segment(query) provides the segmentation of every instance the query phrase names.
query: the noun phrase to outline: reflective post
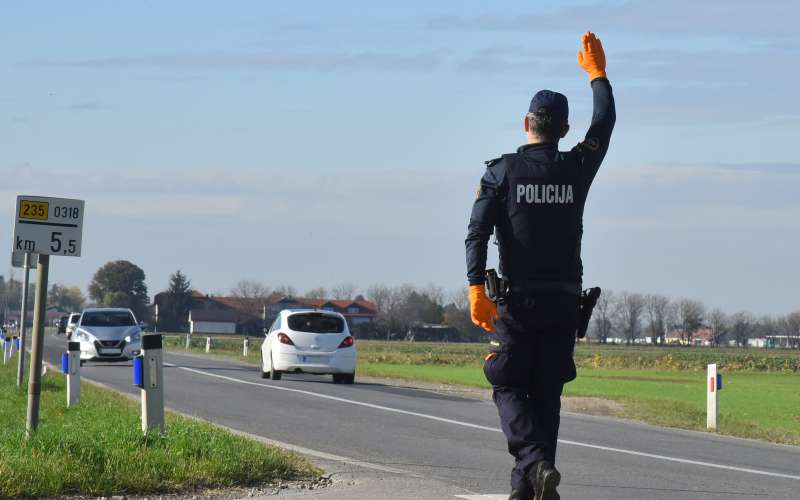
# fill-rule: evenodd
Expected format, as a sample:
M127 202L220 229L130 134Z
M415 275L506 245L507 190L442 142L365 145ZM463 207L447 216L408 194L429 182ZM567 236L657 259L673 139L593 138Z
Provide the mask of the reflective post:
M30 267L30 253L26 252L24 256L23 266L24 270L24 274L21 305L20 316L20 340L17 376L17 386L21 388L24 377L25 354L26 342L27 309L28 299L29 279Z
M249 337L245 337L243 341L243 357L247 357L248 355L250 340L249 342Z
M66 377L67 375L67 408L76 406L80 399L80 342L68 342L68 348L67 355L68 359Z
M142 335L141 380L142 430L146 434L154 430L164 432L164 402L163 393L162 338L161 334Z
M707 367L707 429L712 430L717 430L718 412L718 387L717 364L709 364Z
M43 342L45 315L46 310L49 263L49 255L39 254L37 264L37 278L34 309L34 317L32 333L31 354L31 364L29 372L28 395L26 422L26 436L29 438L38 426L41 386L41 380L43 373Z
M206 339L205 352L208 353L210 352L211 348L211 337L207 337Z
M189 333L186 334L185 344L185 348L187 351L190 347L191 339L191 334Z
M11 358L11 354L12 338L6 334L3 340L3 365L8 364Z

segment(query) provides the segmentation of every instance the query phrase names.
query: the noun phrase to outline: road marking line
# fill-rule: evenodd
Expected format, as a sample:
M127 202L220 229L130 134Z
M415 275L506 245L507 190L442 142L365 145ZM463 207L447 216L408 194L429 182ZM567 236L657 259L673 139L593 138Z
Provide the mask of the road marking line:
M457 498L468 500L507 500L508 496L501 494L485 494L483 495L456 495L456 499Z
M353 400L343 398L305 390L266 384L244 380L177 365L165 362L164 365L174 367L185 371L247 385L251 385L276 390L295 393L389 412L407 415L465 427L493 432L503 432L498 428L490 427L432 415ZM765 476L789 479L800 481L800 476L754 469L687 459L637 451L591 444L562 439L557 440L561 444L598 450L673 462Z

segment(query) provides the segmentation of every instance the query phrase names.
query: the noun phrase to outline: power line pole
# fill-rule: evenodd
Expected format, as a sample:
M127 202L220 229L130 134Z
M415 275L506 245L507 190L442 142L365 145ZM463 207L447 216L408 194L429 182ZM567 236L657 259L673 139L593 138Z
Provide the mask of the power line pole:
M27 313L28 297L29 283L30 261L31 253L25 252L23 265L24 271L21 308L20 329L20 343L17 374L17 386L21 388L24 378L24 368L26 348L26 331Z

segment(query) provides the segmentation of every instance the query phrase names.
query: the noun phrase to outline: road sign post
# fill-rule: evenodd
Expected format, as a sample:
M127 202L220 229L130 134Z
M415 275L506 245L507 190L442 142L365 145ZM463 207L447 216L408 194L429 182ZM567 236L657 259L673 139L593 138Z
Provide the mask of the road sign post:
M38 425L41 385L43 352L42 348L45 317L49 262L49 254L39 254L37 260L37 278L34 309L31 350L31 364L29 372L28 397L26 423L26 436L30 437Z
M17 371L17 386L21 388L24 377L24 370L26 346L27 307L28 303L29 277L31 266L31 254L24 251L23 262L24 276L23 283L20 322L20 330L19 334L20 342L20 346ZM12 252L12 265L14 260L13 256L18 252Z
M77 257L81 255L82 227L84 212L84 200L19 195L16 201L12 252L37 253L37 275L31 348L31 362L29 374L27 414L26 419L26 434L29 438L38 426L42 371L43 345L50 254Z

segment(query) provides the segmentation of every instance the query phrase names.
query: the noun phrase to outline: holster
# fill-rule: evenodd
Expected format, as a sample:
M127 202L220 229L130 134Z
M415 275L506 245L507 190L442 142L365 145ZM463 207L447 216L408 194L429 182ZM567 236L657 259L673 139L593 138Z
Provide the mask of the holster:
M586 335L594 308L601 294L601 287L594 287L582 291L580 299L580 320L577 335L578 338L584 338Z
M509 286L508 281L500 277L494 269L488 269L485 273L486 282L485 282L487 297L495 303L498 304L504 302L508 296Z

